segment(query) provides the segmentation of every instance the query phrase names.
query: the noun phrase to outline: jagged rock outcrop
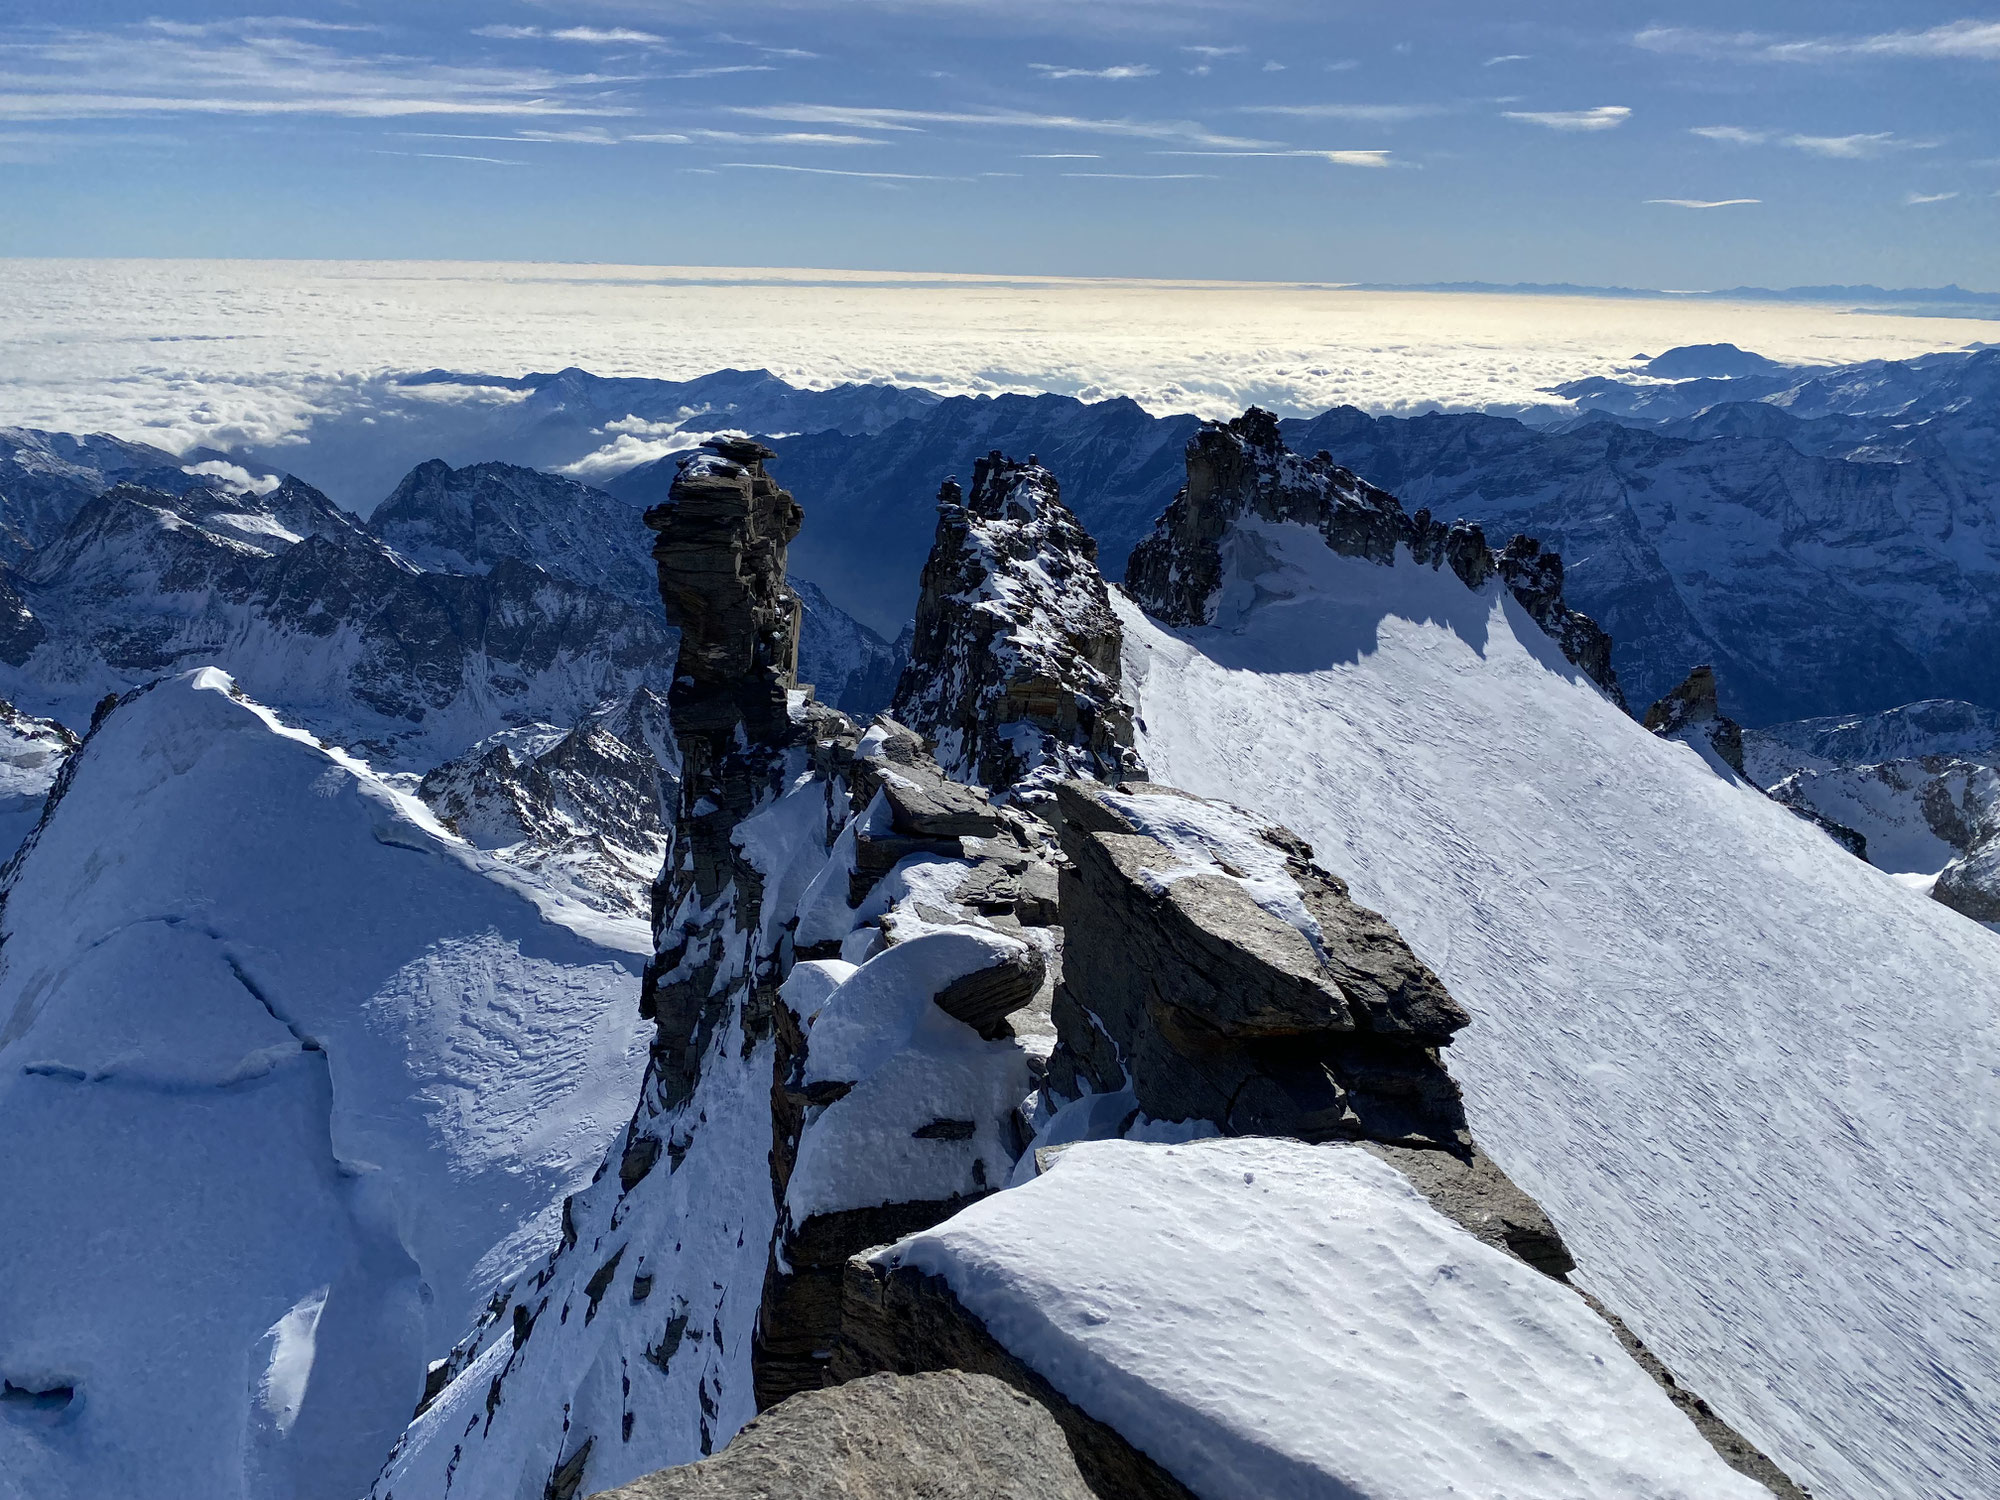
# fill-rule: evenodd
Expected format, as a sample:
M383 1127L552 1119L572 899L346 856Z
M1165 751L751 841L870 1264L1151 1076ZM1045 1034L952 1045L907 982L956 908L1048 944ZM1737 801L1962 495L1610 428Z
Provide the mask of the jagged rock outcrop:
M723 1452L700 1463L660 1472L599 1496L597 1500L935 1500L1093 1500L1057 1425L1043 1405L991 1376L949 1370L915 1375L877 1374L791 1397L747 1425Z
M1275 415L1254 406L1231 422L1206 422L1187 444L1187 481L1153 531L1135 547L1127 567L1126 588L1147 611L1170 625L1214 625L1227 571L1226 550L1244 545L1238 527L1256 522L1301 524L1317 531L1334 552L1387 566L1395 564L1401 546L1415 562L1437 568L1447 564L1468 588L1480 589L1495 575L1572 662L1623 707L1624 700L1611 665L1611 640L1592 621L1564 604L1562 559L1529 537L1517 536L1498 552L1489 549L1482 529L1462 521L1442 523L1427 508L1408 515L1397 498L1342 467L1324 450L1308 459L1287 450Z
M650 892L666 851L665 819L676 804L675 757L666 699L643 687L622 702L605 705L569 729L536 724L498 733L425 775L416 791L450 829L508 862L538 872L553 885L602 910L644 919L651 912Z
M1121 631L1096 564L1096 544L1061 501L1056 477L1032 458L1018 463L995 451L976 463L969 497L950 479L939 491L937 533L923 575L909 660L891 711L933 743L940 766L952 777L1034 800L1057 780L1077 775L1114 779L1136 773L1131 710L1119 695Z
M1647 730L1666 738L1705 745L1739 777L1745 774L1743 729L1719 710L1716 675L1711 665L1693 667L1686 679L1647 710L1643 722Z
M1058 789L1066 867L1063 873L1064 974L1054 1010L1062 1044L1049 1068L1051 1085L1070 1096L1130 1089L1139 1108L1156 1120L1210 1120L1230 1134L1290 1135L1307 1140L1358 1138L1465 1151L1471 1145L1458 1093L1436 1055L1468 1018L1383 918L1352 902L1343 883L1310 863L1310 848L1285 829L1264 827L1241 812L1164 787L1130 783L1117 790L1071 781Z

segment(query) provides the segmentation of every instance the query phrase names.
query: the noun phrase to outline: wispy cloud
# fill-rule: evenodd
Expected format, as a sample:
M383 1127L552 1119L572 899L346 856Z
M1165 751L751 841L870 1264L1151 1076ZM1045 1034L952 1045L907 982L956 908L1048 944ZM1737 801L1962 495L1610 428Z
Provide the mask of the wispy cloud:
M1069 172L1061 174L1064 178L1077 179L1148 181L1213 180L1213 174L1193 173L1167 173L1161 174L1098 172Z
M1915 206L1948 201L1959 197L1960 193L1955 190L1936 194L1923 194L1912 192L1905 197L1904 202L1906 206Z
M1491 67L1518 61L1531 60L1531 55L1525 54L1505 54L1486 59L1482 66Z
M688 80L751 73L764 73L778 71L773 64L736 64L705 66L667 73L663 77L674 80Z
M1265 150L1175 150L1159 151L1152 154L1170 156L1244 158L1298 158L1317 159L1340 165L1379 168L1391 166L1390 153L1387 149L1320 149L1301 148Z
M933 124L994 128L1047 130L1168 141L1183 141L1198 145L1252 149L1276 144L1272 142L1218 134L1195 122L1092 118L1014 110L966 111L926 110L882 107L785 104L781 105L730 107L730 114L802 124L841 126L855 129L916 131Z
M523 161L468 154L402 151L387 149L375 149L370 153L417 159L453 161L508 166L522 166L527 164Z
M1905 140L1890 132L1874 132L1832 136L1795 134L1782 137L1780 143L1813 154L1831 158L1850 159L1868 159L1906 150L1932 149L1936 142Z
M1872 132L1841 135L1815 135L1751 129L1727 125L1692 127L1690 133L1722 143L1744 146L1774 144L1829 158L1850 159L1870 159L1902 151L1934 149L1938 142L1903 138L1892 132Z
M1142 64L1115 65L1097 69L1041 63L1030 63L1028 68L1048 79L1130 80L1155 76L1158 70L1150 65Z
M1022 154L1020 159L1033 160L1101 160L1101 153L1078 152L1080 153L1032 153Z
M1687 209L1703 210L1735 206L1760 204L1762 200L1755 198L1736 198L1720 200L1704 200L1684 198L1655 198L1643 201L1649 204L1672 206Z
M1586 109L1554 111L1504 111L1505 117L1560 131L1573 132L1592 132L1613 129L1625 123L1633 113L1628 106L1600 106Z
M1273 115L1304 119L1332 119L1366 123L1398 123L1445 113L1445 107L1433 104L1389 104L1320 103L1312 104L1276 105L1268 104L1239 106L1240 112Z
M750 162L727 162L718 164L723 168L780 172L797 174L898 181L966 181L971 179L943 175L878 171L849 170L776 163Z
M632 80L608 75L556 73L545 69L447 65L419 58L341 51L321 39L331 28L278 18L199 26L159 22L102 30L47 31L0 44L0 120L108 118L150 114L380 118L430 115L543 116L628 114L631 108L605 99L604 88Z
M840 133L808 132L738 132L710 129L690 129L685 135L702 141L723 144L741 144L844 147L853 146L881 146L889 143L877 137Z
M639 44L665 47L670 39L657 34L628 28L600 28L581 26L554 29L532 26L494 24L475 28L471 34L489 39L512 40L550 40L574 43L599 44Z
M1949 59L2000 60L2000 21L1964 19L1917 31L1898 31L1859 36L1821 36L1788 40L1754 32L1720 32L1678 27L1650 27L1635 34L1634 43L1648 50L1750 61L1810 63L1862 58Z
M1240 45L1222 46L1214 45L1188 45L1181 47L1181 51L1213 60L1245 54L1247 47Z

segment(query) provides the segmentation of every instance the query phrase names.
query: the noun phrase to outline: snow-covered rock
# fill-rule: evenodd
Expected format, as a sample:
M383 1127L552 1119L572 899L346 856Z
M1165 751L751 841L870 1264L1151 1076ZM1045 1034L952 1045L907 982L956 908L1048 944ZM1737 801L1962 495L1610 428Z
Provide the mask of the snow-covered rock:
M368 528L415 566L434 572L485 574L505 557L530 562L556 576L635 602L657 601L657 588L636 506L576 480L510 464L486 462L455 469L437 459L416 466L369 516Z
M1745 775L1744 738L1741 726L1719 711L1717 678L1711 665L1695 666L1684 681L1648 709L1643 719L1644 726L1655 734L1690 745L1730 775Z
M10 1143L1 1172L0 1380L45 1399L0 1408L0 1494L24 1500L123 1494L349 1499L364 1488L425 1385L425 1372L503 1284L558 1237L560 1198L587 1180L629 1110L646 1050L634 1012L645 927L592 913L453 838L416 802L246 699L222 673L204 669L134 694L108 713L68 764L48 817L7 873L0 937L0 1131Z
M1055 477L1033 459L1021 464L994 451L976 463L969 497L950 479L939 492L937 534L924 571L910 654L891 709L896 718L926 736L947 775L1028 800L1046 796L1055 782L1079 775L1116 778L1139 770L1131 751L1131 711L1118 692L1120 634L1096 560L1096 545L1062 502Z
M1128 587L1158 618L1174 624L1232 627L1265 598L1263 580L1278 573L1265 554L1298 528L1311 528L1334 554L1390 566L1400 553L1436 569L1446 564L1467 588L1478 588L1495 575L1566 656L1616 701L1623 702L1611 663L1611 642L1591 618L1568 608L1563 597L1565 571L1560 557L1531 537L1516 535L1501 552L1490 551L1478 526L1436 521L1428 509L1408 515L1398 499L1337 464L1325 449L1309 459L1288 450L1277 417L1253 406L1239 419L1204 424L1187 445L1187 481L1150 533L1133 551L1127 574Z
M588 906L639 919L649 917L651 889L666 850L665 821L677 799L671 767L675 756L665 699L642 687L622 702L606 705L567 730L537 724L499 732L425 775L416 791L449 829L507 862L533 871Z
M200 489L177 495L123 487L88 501L57 540L41 550L20 586L41 638L19 659L0 667L0 687L24 708L81 724L97 699L177 670L212 665L229 670L252 695L320 735L399 769L424 770L502 727L537 722L572 724L599 705L646 685L664 691L671 670L672 637L657 615L506 557L481 577L426 573L413 567L309 487L290 480L265 494Z
M1264 524L1229 548L1223 595L1243 602L1217 624L1168 629L1125 604L1126 682L1140 714L1139 748L1154 776L1295 826L1359 900L1386 915L1472 1017L1448 1054L1475 1139L1551 1214L1593 1290L1688 1384L1814 1494L1844 1500L1964 1500L1990 1490L2000 1466L2000 1359L1982 1334L2000 1243L1986 1205L2000 1187L1990 1075L2000 1063L1990 1017L2000 962L1991 934L1860 863L1752 787L1728 782L1691 748L1648 734L1569 661L1505 588L1467 584L1398 550L1391 566L1334 552L1314 527Z
M0 699L0 852L0 863L16 851L40 818L51 788L79 742L78 737L58 722L22 713L11 704Z
M1941 756L1986 763L2000 763L2000 712L1959 700L1925 700L1874 714L1840 715L1771 725L1745 732L1746 770L1757 784L1770 788L1795 771L1868 765Z
M1172 1145L1098 1141L1071 1146L1042 1176L875 1254L877 1268L938 1277L1005 1349L1203 1499L1328 1496L1389 1500L1462 1493L1530 1500L1588 1495L1752 1500L1769 1492L1728 1468L1574 1293L1468 1234L1432 1209L1399 1173L1359 1148L1251 1138Z

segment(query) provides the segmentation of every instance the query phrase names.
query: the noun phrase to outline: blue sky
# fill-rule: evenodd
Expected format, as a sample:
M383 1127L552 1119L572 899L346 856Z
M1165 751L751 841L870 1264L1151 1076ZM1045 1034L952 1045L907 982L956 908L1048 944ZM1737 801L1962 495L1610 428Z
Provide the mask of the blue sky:
M1679 288L1862 282L2000 289L2000 12L1929 3L1687 3L1643 9L1621 0L1503 6L1443 0L1380 4L1150 0L487 0L313 0L258 15L180 0L14 0L0 29L0 254L488 258L1344 281L1569 281Z

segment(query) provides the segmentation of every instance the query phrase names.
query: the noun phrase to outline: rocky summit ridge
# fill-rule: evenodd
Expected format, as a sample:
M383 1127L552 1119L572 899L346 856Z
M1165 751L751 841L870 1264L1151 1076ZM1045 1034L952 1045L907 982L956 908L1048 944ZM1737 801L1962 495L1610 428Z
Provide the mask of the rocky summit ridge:
M649 512L662 595L683 646L668 705L681 770L643 995L656 1036L636 1111L593 1185L564 1204L562 1243L542 1266L499 1293L481 1326L436 1370L423 1408L376 1485L378 1499L517 1488L524 1473L564 1500L719 1452L706 1466L645 1480L629 1493L728 1493L738 1470L779 1494L815 1493L806 1453L855 1464L854 1411L873 1410L868 1464L923 1450L939 1493L977 1492L963 1434L1008 1417L983 1394L946 1420L917 1393L886 1418L869 1377L995 1378L1036 1403L1064 1434L1083 1486L1103 1497L1195 1494L1063 1379L1035 1366L1018 1330L981 1319L944 1280L883 1258L882 1246L948 1224L1006 1188L1056 1173L1079 1140L1340 1142L1394 1164L1454 1234L1555 1287L1572 1265L1548 1217L1480 1151L1440 1055L1467 1017L1389 922L1357 904L1298 837L1226 805L1137 779L1104 580L1046 469L993 455L978 467L969 499L947 484L898 717L858 726L796 681L797 600L785 584L786 552L804 517L755 444L724 439L685 460L665 501ZM1716 1445L1689 1450L1786 1482L1697 1403L1673 1393ZM1197 555L1170 517L1161 549ZM761 1410L743 1450L724 1447Z
M1611 661L1612 640L1589 617L1569 608L1563 598L1564 571L1561 557L1530 537L1516 534L1503 549L1491 549L1480 526L1465 521L1441 522L1426 508L1409 514L1398 499L1337 464L1326 450L1307 458L1288 450L1276 415L1252 406L1241 418L1204 424L1187 443L1187 481L1153 531L1133 550L1126 577L1127 590L1155 617L1170 625L1215 625L1229 567L1223 549L1257 545L1240 523L1246 520L1310 527L1336 555L1393 566L1400 553L1435 570L1447 564L1468 588L1481 589L1495 576L1569 659L1622 707L1624 702Z

